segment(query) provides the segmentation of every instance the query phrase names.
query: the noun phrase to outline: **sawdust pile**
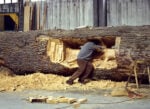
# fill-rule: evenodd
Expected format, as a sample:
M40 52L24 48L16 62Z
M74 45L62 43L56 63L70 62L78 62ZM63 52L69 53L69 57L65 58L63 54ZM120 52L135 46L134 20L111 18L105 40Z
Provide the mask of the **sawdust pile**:
M90 90L103 89L107 89L117 87L123 87L125 86L125 82L114 82L107 80L92 81L88 83L85 85L81 84L76 81L75 80L75 84L71 86L67 84L66 85L66 80L70 77L65 77L57 75L51 74L45 74L38 72L33 74L25 75L13 75L5 70L1 70L3 71L0 71L0 91L22 91L28 89L34 89L51 90Z

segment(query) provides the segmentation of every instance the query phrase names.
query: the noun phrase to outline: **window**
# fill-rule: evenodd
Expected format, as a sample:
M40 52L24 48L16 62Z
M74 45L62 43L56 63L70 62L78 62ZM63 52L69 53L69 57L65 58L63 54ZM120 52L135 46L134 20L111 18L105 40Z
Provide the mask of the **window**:
M12 0L12 3L17 3L19 1L17 0Z
M0 0L0 4L4 4L4 0Z
M5 0L5 3L11 3L11 0Z
M33 1L46 1L44 0L30 0Z
M17 3L19 1L17 0L0 0L0 4L11 3ZM4 1L5 1L5 2L4 3Z

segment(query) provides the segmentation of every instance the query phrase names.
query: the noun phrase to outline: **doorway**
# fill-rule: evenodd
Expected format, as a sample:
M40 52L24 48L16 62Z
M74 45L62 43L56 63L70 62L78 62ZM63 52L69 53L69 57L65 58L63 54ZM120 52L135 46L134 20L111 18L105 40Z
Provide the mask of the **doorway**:
M15 23L10 16L6 15L5 17L4 15L4 30L7 31L14 31L15 29Z
M18 21L19 23L18 18L17 14L13 13L9 13L11 14L0 14L0 31L14 31L18 30Z

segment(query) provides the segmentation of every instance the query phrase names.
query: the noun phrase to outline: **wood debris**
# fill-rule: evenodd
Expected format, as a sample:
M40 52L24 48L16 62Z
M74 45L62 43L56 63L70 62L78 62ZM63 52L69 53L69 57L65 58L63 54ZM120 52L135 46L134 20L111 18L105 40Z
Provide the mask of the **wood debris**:
M39 102L47 102L45 101L49 98L42 96L38 96L40 97L30 97L29 96L28 101L32 103Z
M88 101L87 100L86 98L79 99L66 97L62 96L60 97L46 96L37 96L35 97L28 97L27 100L28 101L32 103L42 103L53 104L64 103L76 105L77 104L82 104Z

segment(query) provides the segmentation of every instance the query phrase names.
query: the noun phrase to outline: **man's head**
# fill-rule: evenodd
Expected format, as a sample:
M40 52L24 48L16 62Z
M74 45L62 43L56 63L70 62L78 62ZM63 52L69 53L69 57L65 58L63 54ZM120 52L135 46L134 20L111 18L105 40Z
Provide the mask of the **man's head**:
M101 45L101 41L97 39L89 39L90 42L92 42L97 45Z

